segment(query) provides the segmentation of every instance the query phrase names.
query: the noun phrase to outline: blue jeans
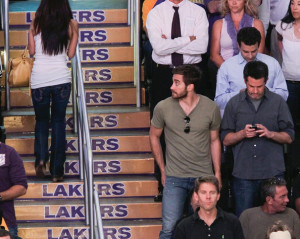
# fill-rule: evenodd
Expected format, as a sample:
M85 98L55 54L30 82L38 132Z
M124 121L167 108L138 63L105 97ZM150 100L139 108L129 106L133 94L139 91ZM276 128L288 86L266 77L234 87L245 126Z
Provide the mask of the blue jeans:
M233 193L235 201L235 213L237 217L239 217L243 211L249 208L259 206L263 203L262 202L260 195L260 191L261 185L264 181L265 180L250 180L238 178L234 177L233 186ZM277 177L284 178L284 174L279 174L281 175L275 176Z
M66 157L65 155L66 139L66 134L65 129L66 125L65 121L66 109L69 100L71 88L71 84L69 83L35 89L32 89L32 99L36 118L35 135L35 141L34 148L36 160L34 165L38 166L42 160L44 164L49 160L49 155L48 138L50 125L52 129L51 136L51 149L50 172L53 177L60 177L64 175L64 165ZM51 103L51 117L50 114L50 101Z
M181 178L168 176L166 177L165 186L163 191L162 214L162 229L159 236L159 239L171 239L174 233L177 222L181 219L185 203L186 198L192 194L194 188L194 184L195 178Z
M17 226L13 227L8 227L8 230L11 235L13 239L21 239L18 235L18 230Z
M296 83L292 83L288 81L287 82L287 86L289 93L288 100L287 98L287 103L289 107L294 123L295 127L297 118L299 118L300 114L300 84Z

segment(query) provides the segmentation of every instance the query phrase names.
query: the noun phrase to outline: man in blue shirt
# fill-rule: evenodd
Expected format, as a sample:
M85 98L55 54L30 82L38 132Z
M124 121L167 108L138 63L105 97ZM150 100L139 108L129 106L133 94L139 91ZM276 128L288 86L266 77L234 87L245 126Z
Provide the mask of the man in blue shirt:
M260 61L252 61L247 63L244 69L244 77L246 89L230 99L225 109L221 127L221 138L225 146L233 146L234 161L233 174L234 178L233 183L233 192L235 200L236 212L237 217L246 209L259 205L259 191L262 180L274 177L283 177L285 170L283 148L283 144L290 143L294 140L294 136L293 121L287 105L283 98L277 94L269 91L266 85L268 78L268 68L266 64Z
M232 57L224 62L221 66L218 72L217 79L216 93L215 97L215 101L218 105L221 111L221 115L223 115L225 107L227 103L233 96L237 95L240 91L245 89L246 87L245 83L243 79L243 70L246 63L251 61L258 60L263 62L268 65L269 73L269 78L266 85L270 91L278 94L282 96L285 101L288 96L288 92L286 82L280 66L276 59L264 54L258 53L258 50L261 38L260 32L256 28L252 27L247 27L240 30L237 36L237 40L239 45L240 51L238 55Z

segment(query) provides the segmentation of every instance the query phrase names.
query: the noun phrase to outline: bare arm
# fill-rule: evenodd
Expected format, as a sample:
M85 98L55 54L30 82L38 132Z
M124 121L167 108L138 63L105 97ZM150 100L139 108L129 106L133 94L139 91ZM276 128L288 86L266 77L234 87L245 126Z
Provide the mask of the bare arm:
M220 188L222 187L221 172L221 145L219 135L219 129L217 130L211 130L210 133L210 147L212 160L214 168L215 175L217 178L219 182Z
M219 68L224 61L220 54L220 48L221 34L222 24L222 19L221 19L219 20L218 20L214 23L212 31L211 44L211 49L210 54L211 54L210 58L218 68Z
M161 173L161 180L163 187L165 184L165 171L164 173L165 167L164 160L160 142L160 137L163 131L163 129L155 128L155 127L151 125L149 134L150 138L150 143L153 155L160 169Z
M13 185L13 186L6 190L7 191L0 192L0 194L2 198L3 201L12 200L21 196L25 194L26 192L27 191L25 187L21 185Z
M256 136L257 132L256 134L255 129L253 129L249 128L253 125L249 124L247 124L244 129L241 130L237 132L232 132L227 134L224 139L223 142L224 145L227 146L234 145L238 143L244 139L245 138L251 138L255 136Z
M257 19L254 19L254 27L259 31L261 35L261 39L258 51L261 53L263 53L265 48L265 32L264 27L261 21Z
M28 47L29 53L30 55L34 55L35 53L35 45L34 38L35 32L33 24L34 22L33 20L30 25L30 27L28 35Z
M283 144L288 143L289 145L293 141L289 134L285 132L281 132L269 131L266 127L261 124L257 124L257 127L260 129L255 131L259 134L259 137L265 137L279 143Z
M78 25L77 21L76 21L72 19L69 26L69 36L70 40L67 54L70 59L73 58L76 52L76 50L78 39Z

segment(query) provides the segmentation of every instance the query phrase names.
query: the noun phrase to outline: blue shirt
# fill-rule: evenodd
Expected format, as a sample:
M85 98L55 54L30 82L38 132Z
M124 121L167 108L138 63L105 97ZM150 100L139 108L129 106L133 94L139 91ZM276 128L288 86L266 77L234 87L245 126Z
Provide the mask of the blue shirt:
M228 133L235 133L245 128L245 124L263 124L268 130L276 132L285 132L294 140L294 128L293 121L286 102L278 95L269 91L266 87L260 105L256 111L253 104L248 96L247 91L244 91L233 97L227 104L221 126L221 137L222 142ZM233 176L239 178L253 180L272 178L277 175L282 174L285 170L283 144L281 144L265 137L256 136L252 138L245 138L233 146L234 161Z
M219 107L222 116L226 105L231 98L239 93L241 89L247 88L246 87L243 77L243 70L247 62L242 56L240 52L239 54L230 58L223 63L219 69L217 76L217 83L216 90L215 101ZM284 100L287 100L288 92L286 82L283 73L279 64L274 58L264 54L258 53L255 59L263 62L268 65L269 73L269 78L266 85L270 91L278 94L282 96Z

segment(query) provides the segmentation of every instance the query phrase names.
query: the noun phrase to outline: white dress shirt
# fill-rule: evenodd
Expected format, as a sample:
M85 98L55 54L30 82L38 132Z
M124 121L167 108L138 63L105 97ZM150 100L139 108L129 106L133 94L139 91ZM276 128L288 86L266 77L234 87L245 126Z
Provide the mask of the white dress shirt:
M152 57L155 62L159 64L168 65L172 65L171 54L175 52L183 55L184 64L194 64L199 63L202 59L200 55L207 52L208 38L208 22L206 14L203 8L187 0L184 0L177 5L167 0L166 1L158 5L150 11L147 18L146 27L148 31L148 35L153 49ZM179 6L179 12L181 32L182 36L171 40L171 31L174 12L173 6ZM196 40L190 42L190 36L196 36ZM162 38L162 35L165 35L167 39Z

